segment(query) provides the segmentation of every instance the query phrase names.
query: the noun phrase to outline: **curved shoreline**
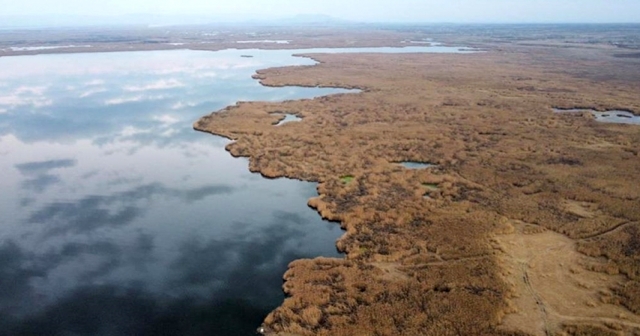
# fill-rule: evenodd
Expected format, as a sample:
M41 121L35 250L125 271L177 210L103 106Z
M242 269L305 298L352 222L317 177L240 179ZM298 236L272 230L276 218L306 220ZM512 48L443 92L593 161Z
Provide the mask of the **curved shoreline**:
M253 173L259 173L263 178L270 179L275 179L284 178L304 182L318 183L319 186L323 182L320 180L308 179L304 179L294 175L289 175L285 174L281 175L268 175L260 170L254 170L249 166L249 171ZM319 193L318 197L310 198L307 203L309 207L315 210L322 219L331 222L340 224L342 223L341 219L335 217L330 214L323 213L318 207L313 200L320 197L322 195ZM193 124L193 129L197 131L221 137L233 141L237 141L239 138L233 138L222 133L211 131L198 125L204 117ZM252 156L250 155L246 155L234 153L229 147L234 142L225 145L225 149L233 158L248 158L250 163ZM215 112L212 113L219 113L225 109ZM339 251L342 253L345 251Z
M599 126L586 127L583 120L562 120L549 113L545 106L569 106L584 98L605 97L603 105L616 99L629 103L634 85L628 84L623 91L612 91L605 83L596 88L574 84L568 76L554 75L552 83L585 92L570 99L554 88L540 91L557 93L534 95L518 89L524 71L532 82L544 77L525 54L484 53L472 59L455 55L413 54L361 55L357 60L344 55L318 55L318 65L260 70L259 79L263 86L315 86L316 78L325 78L321 82L369 89L357 95L335 95L308 100L273 103L242 103L223 113L205 116L195 128L239 140L226 149L233 155L250 157L251 169L267 176L285 176L318 182L318 197L308 201L324 218L339 220L346 232L336 245L347 254L344 260L313 259L293 261L284 277L285 302L265 319L265 334L344 335L383 329L385 334L439 334L456 327L468 334L485 333L508 335L519 326L512 317L520 302L512 300L513 295L530 295L519 292L518 275L510 272L494 239L514 232L518 219L571 236L571 231L561 228L573 222L572 209L548 204L550 199L562 204L572 199L591 198L598 200L604 214L613 214L614 204L588 183L579 184L581 196L576 196L575 183L556 178L564 171L555 162L581 162L571 168L586 172L605 160L619 167L601 178L614 181L625 176L628 180L638 168L612 158L628 149L625 140L639 136L626 129L609 130L608 141L617 141L610 154L600 152L594 157L591 149L569 150L587 141L598 142ZM306 122L275 131L265 116L277 109L302 113ZM389 163L401 160L439 163L438 171L403 171ZM477 81L476 87L526 98L516 101L498 97L489 100L465 88ZM417 325L397 315L404 310L422 316L436 316L442 324ZM549 159L544 150L556 147L581 159ZM423 199L422 184L436 183L441 187L431 199ZM561 318L548 327L555 331L578 327ZM372 319L381 313L403 322L402 328L384 319ZM637 199L637 192L627 188L608 193L628 194L627 199ZM597 311L584 311L583 320L597 323ZM412 92L430 92L425 101L439 103L421 108L422 97ZM511 87L487 76L489 72L510 79ZM463 301L477 308L473 312L454 304ZM533 127L540 135L521 139ZM622 268L625 260L612 256L612 262ZM340 181L339 176L354 176L349 184ZM633 219L640 213L628 211L621 213ZM379 69L363 72L373 62ZM501 66L505 60L516 63L507 67ZM530 191L537 184L533 177L545 183ZM625 207L632 201L615 200ZM518 158L527 152L527 162ZM553 286L573 286L552 282ZM469 270L483 270L478 275ZM494 71L479 70L487 66ZM606 215L602 220L609 225Z
M288 174L276 171L266 171L252 164L256 158L250 154L234 151L234 146L237 142L226 145L225 149L234 157L249 157L250 164L249 171L256 173L260 173L263 177L271 179L278 178L287 178L310 182L318 182L318 196L308 200L309 207L315 210L325 220L339 224L345 232L338 240L336 244L338 251L345 254L345 258L341 259L320 257L313 259L301 259L292 261L289 270L283 276L285 282L283 289L288 298L296 297L294 287L288 285L295 279L292 275L297 265L305 265L318 263L324 263L344 265L353 265L351 254L347 245L342 243L353 231L353 227L347 225L344 216L334 212L322 198L328 195L324 190L324 181L320 179L307 178L293 174ZM220 113L232 113L242 106L236 104L204 117L194 123L194 129L203 132L223 137L237 141L243 138L206 128L205 124L209 122L209 118L216 116ZM273 84L263 83L268 77L264 74L271 69L258 70L252 78L259 80L261 85L272 87L285 87L289 86L310 87L353 88L362 89L361 93L371 92L369 88L362 86L338 86L308 85L290 82ZM272 326L280 317L277 309L265 318L265 323L258 329L262 334L269 335L277 331ZM308 67L313 67L326 63L309 56L317 63ZM329 95L310 99L315 100L335 95ZM460 260L473 260L474 258L463 258ZM482 253L482 260L488 256ZM294 66L283 69L298 68ZM452 258L454 262L459 259ZM272 71L279 68L271 68Z

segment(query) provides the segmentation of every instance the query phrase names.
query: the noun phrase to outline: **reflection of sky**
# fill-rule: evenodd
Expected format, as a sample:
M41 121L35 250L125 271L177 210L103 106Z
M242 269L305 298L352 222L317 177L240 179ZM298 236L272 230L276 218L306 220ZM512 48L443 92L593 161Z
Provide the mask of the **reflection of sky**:
M291 57L282 52L272 53L259 51L259 56L249 59L239 57L241 51L230 50L222 52L170 51L92 54L48 55L3 58L0 80L9 86L0 90L0 135L13 134L25 143L41 140L66 141L91 138L99 142L112 141L116 135L167 144L176 138L191 139L197 137L191 130L191 125L199 116L234 103L238 100L284 100L336 92L329 89L286 89L266 88L250 78L256 69L287 64L311 64L311 60ZM169 119L180 121L173 124L162 122Z
M161 51L125 53L56 55L0 58L0 163L0 288L0 327L16 334L52 330L52 334L146 334L134 328L153 328L165 323L179 334L208 334L212 330L233 324L234 335L244 330L253 331L267 311L282 300L281 278L287 264L295 258L336 255L334 241L341 234L338 225L322 222L317 214L306 206L306 200L316 194L313 184L287 180L267 180L248 172L246 159L233 159L223 148L228 141L193 131L191 124L199 117L241 99L278 100L316 96L345 90L302 88L275 89L263 87L250 78L256 69L287 64L310 64L311 60L291 57L283 53L264 53L251 59L239 57L240 52ZM147 309L142 313L111 316L115 309ZM110 319L109 325L84 325ZM208 311L206 321L198 317L202 310ZM105 302L105 306L89 304L97 299ZM85 315L63 314L81 309Z
M193 131L192 123L203 115L240 100L283 100L323 95L346 90L311 88L267 88L250 78L257 69L276 66L313 64L310 59L290 57L293 51L228 50L219 52L177 51L45 55L0 58L0 188L0 329L10 334L51 334L108 335L125 334L228 335L251 334L267 312L282 301L281 278L289 262L297 257L336 256L334 241L341 234L338 225L322 222L317 214L306 206L307 199L317 194L313 184L283 179L272 181L248 172L246 159L233 159L224 149L226 140Z
M603 122L613 123L632 124L636 124L640 125L640 116L637 116L631 113L626 111L622 111L612 110L613 111L601 112L593 111L592 113L596 118L596 120Z
M559 113L574 113L589 112L594 116L596 121L608 123L631 124L640 125L640 116L635 115L629 111L617 110L610 110L603 112L594 110L586 109L557 109L553 108L554 112Z

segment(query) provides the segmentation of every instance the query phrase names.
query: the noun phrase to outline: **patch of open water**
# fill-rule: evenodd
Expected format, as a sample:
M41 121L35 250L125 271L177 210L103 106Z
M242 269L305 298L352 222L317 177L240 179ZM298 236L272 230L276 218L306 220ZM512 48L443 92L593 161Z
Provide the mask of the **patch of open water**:
M315 184L283 179L269 180L248 172L246 159L234 159L223 149L228 140L192 131L192 125L199 117L241 100L281 101L348 92L341 89L289 87L269 89L250 78L259 69L277 66L314 64L313 60L290 56L295 53L345 52L349 50L312 49L291 51L229 50L216 52L194 51L168 51L70 54L9 57L0 58L0 173L0 320L0 329L9 334L144 335L251 335L267 313L282 301L281 278L290 260L320 256L338 257L334 241L342 234L338 225L325 222L306 205L307 199L316 195ZM426 52L430 47L398 49L390 48L355 50L371 52ZM239 57L249 52L254 58Z
M283 119L282 119L274 126L280 126L287 123L294 122L298 122L302 121L302 118L292 114L285 114Z
M554 108L554 112L559 113L574 113L589 112L594 116L596 121L610 123L631 124L640 125L640 116L637 116L632 113L627 111L617 110L610 110L603 112L591 109L562 109Z

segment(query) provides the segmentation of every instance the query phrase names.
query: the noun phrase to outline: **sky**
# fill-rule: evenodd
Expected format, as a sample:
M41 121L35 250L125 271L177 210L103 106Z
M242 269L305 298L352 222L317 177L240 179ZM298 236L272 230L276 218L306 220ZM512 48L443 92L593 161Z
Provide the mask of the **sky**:
M71 0L0 0L0 20L5 16L104 16L138 14L171 15L209 15L217 17L226 17L242 20L262 18L269 19L287 17L303 14L323 14L346 20L373 22L449 22L458 23L479 22L486 23L521 22L525 23L536 22L592 22L596 23L631 22L640 22L640 0L264 0L113 0L103 1Z

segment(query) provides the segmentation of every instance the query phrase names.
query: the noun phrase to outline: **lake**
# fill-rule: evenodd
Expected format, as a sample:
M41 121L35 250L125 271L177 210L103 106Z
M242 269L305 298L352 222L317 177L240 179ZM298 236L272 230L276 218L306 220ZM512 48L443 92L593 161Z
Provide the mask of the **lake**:
M0 216L0 331L12 335L252 335L267 313L282 302L282 276L289 262L297 258L338 257L334 241L342 234L338 224L325 222L305 203L316 195L315 184L285 179L269 180L248 171L248 160L232 158L224 149L229 140L193 131L191 124L200 117L241 100L279 101L348 92L341 89L289 87L265 88L250 77L258 69L287 65L311 65L313 60L290 56L302 52L345 52L350 50L317 49L280 51L247 50L203 51L162 51L44 55L0 58ZM430 51L426 48L372 50L383 52ZM436 47L434 52L458 52L457 48Z

